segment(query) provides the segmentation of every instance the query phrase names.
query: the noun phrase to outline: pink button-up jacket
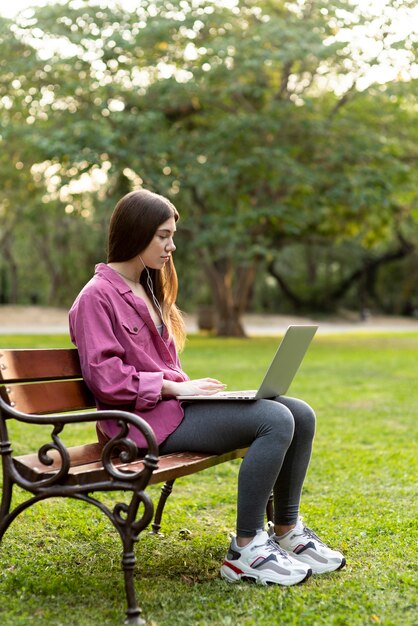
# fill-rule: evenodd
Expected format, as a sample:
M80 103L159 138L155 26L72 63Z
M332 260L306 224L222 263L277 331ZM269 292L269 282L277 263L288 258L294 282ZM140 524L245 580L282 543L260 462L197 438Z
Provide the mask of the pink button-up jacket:
M98 409L119 409L134 412L147 421L155 432L158 443L162 442L175 430L182 420L184 414L180 403L175 398L160 398L163 380L184 381L189 377L182 371L174 341L170 338L165 327L161 337L144 301L135 295L120 276L105 263L96 265L95 275L80 292L69 313L70 333L71 339L78 348L83 376L95 398ZM101 421L101 429L111 437L120 430L116 422ZM141 448L146 446L145 439L136 428L131 427L129 437Z

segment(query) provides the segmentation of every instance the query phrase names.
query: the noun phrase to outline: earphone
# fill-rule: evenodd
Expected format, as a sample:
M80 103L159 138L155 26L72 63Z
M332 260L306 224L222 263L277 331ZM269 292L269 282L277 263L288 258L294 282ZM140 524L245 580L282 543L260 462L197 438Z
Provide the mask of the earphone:
M156 308L160 315L162 321L164 322L164 318L162 310L160 304L157 299L154 293L153 289L152 280L149 271L140 255L139 258L140 259L147 274L147 279L146 283L149 290L154 304Z

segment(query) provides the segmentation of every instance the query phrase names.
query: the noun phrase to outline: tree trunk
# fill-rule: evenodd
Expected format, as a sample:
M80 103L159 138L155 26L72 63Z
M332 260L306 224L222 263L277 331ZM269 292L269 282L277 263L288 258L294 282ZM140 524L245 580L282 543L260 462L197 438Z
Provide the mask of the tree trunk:
M8 269L7 273L9 277L8 284L7 302L10 304L18 304L18 266L13 254L12 248L10 244L10 240L6 240L3 244L3 255L6 262L6 266Z
M204 268L207 274L214 301L216 308L216 336L242 337L246 336L244 328L242 324L241 318L247 307L248 302L255 276L255 264L236 267L228 259L214 262L210 260L204 261Z
M57 261L53 259L53 250L55 242L50 240L49 235L44 235L43 241L39 241L39 249L41 252L41 256L48 278L49 287L48 285L47 304L50 306L56 306L57 302L57 295L59 287L61 283L61 274L59 265ZM61 254L65 255L66 251L61 246Z
M230 311L221 316L218 316L216 324L216 336L233 337L245 337L246 335L245 330L239 318L234 311Z

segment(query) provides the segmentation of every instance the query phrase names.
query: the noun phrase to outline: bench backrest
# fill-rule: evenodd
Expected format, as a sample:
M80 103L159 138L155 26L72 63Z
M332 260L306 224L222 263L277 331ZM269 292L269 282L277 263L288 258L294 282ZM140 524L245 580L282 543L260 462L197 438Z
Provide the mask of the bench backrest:
M82 378L79 360L78 351L74 349L0 349L0 390L2 399L19 411L31 414L46 414L58 412L73 411L95 408L95 404L93 396Z

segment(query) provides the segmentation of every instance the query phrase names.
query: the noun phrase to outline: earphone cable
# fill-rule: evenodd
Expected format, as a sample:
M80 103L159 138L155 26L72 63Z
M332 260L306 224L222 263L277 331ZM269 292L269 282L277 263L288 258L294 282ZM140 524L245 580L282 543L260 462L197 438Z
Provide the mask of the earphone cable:
M144 263L144 267L146 271L147 275L147 279L146 283L155 306L160 315L162 322L164 322L164 318L160 303L158 301L154 293L153 289L152 280L149 272L147 267L146 267Z

